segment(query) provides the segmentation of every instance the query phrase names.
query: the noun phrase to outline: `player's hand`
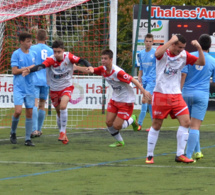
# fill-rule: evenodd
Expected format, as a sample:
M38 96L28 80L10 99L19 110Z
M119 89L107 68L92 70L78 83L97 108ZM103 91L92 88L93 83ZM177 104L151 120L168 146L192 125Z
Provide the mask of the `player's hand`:
M193 40L192 42L191 40L191 44L198 49L201 49L201 46L197 40Z
M92 67L87 67L89 68L85 69L91 73L94 73L94 68Z
M152 95L149 93L151 92L145 91L144 96L142 99L142 102L148 101L146 102L151 103Z
M171 40L172 43L174 43L178 41L178 37L176 35L172 35Z
M22 75L23 77L27 76L30 72L30 69L28 67L26 68L22 71Z

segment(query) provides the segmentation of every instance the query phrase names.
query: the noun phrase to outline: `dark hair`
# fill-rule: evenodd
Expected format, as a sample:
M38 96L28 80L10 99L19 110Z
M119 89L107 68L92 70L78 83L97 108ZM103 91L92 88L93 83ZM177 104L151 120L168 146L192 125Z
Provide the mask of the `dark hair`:
M148 38L152 38L154 41L154 37L153 34L149 33L145 35L145 39Z
M47 35L46 31L43 29L39 29L37 33L37 39L40 41L46 41Z
M186 43L186 39L180 34L176 34L177 38L178 36L178 42L177 40L176 45L179 41L180 42L184 44Z
M211 37L207 34L203 34L199 37L198 41L202 48L202 49L207 51L211 46Z
M111 60L113 58L113 54L112 50L108 49L106 49L102 51L102 55L108 55Z
M59 48L64 49L64 45L63 41L59 40L57 40L53 42L52 47L53 48Z
M27 38L31 39L32 37L30 33L26 32L21 32L19 36L19 41L25 41Z

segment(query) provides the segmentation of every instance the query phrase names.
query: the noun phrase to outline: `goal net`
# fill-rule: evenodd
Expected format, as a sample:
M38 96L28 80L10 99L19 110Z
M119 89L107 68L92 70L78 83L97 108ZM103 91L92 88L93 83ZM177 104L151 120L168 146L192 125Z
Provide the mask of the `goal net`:
M13 76L11 72L10 60L13 51L19 48L18 36L20 32L27 31L31 33L33 38L33 44L35 44L35 39L38 28L47 30L49 37L47 41L47 45L51 46L52 42L57 39L63 40L65 44L65 50L88 60L94 66L99 66L101 51L105 48L109 48L109 24L110 0L3 0L0 4L0 127L10 127L11 123L11 119L14 111L13 98ZM69 115L68 120L68 128L101 128L105 127L105 117L101 107L105 102L103 93L108 94L108 89L104 87L100 77L81 75L75 72L74 81L75 89L72 98L71 103L69 103L68 110ZM53 107L50 106L50 99L46 106L47 113L43 128L53 128L57 127L56 120L56 113ZM19 127L24 127L25 114L24 108L19 123Z

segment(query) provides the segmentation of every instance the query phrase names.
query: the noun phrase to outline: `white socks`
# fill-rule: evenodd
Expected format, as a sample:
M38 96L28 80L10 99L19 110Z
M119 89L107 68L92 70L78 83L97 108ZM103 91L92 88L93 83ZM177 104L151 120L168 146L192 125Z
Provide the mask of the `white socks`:
M182 127L183 126L179 126L177 133L177 151L176 156L179 156L185 153L185 149L187 142L189 133L188 132L188 128Z
M154 151L158 138L160 130L156 130L152 128L154 127L151 127L149 132L148 135L147 150L147 156L154 156Z

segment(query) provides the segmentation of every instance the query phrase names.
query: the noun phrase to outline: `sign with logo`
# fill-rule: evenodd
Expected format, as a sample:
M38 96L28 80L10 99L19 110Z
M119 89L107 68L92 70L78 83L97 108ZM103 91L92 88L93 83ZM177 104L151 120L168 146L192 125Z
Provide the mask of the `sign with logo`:
M169 38L168 36L169 22L168 20L151 20L151 33L152 33L154 37L154 41L153 48L155 48L155 49L160 45L164 44L164 42L167 42ZM137 49L137 55L143 48L144 50L144 38L145 36L148 32L148 20L144 19L145 20L141 19L140 22L139 27L139 31ZM136 18L133 22L133 47L135 43L135 39L137 24L137 20ZM137 63L137 66L139 66L139 63Z

